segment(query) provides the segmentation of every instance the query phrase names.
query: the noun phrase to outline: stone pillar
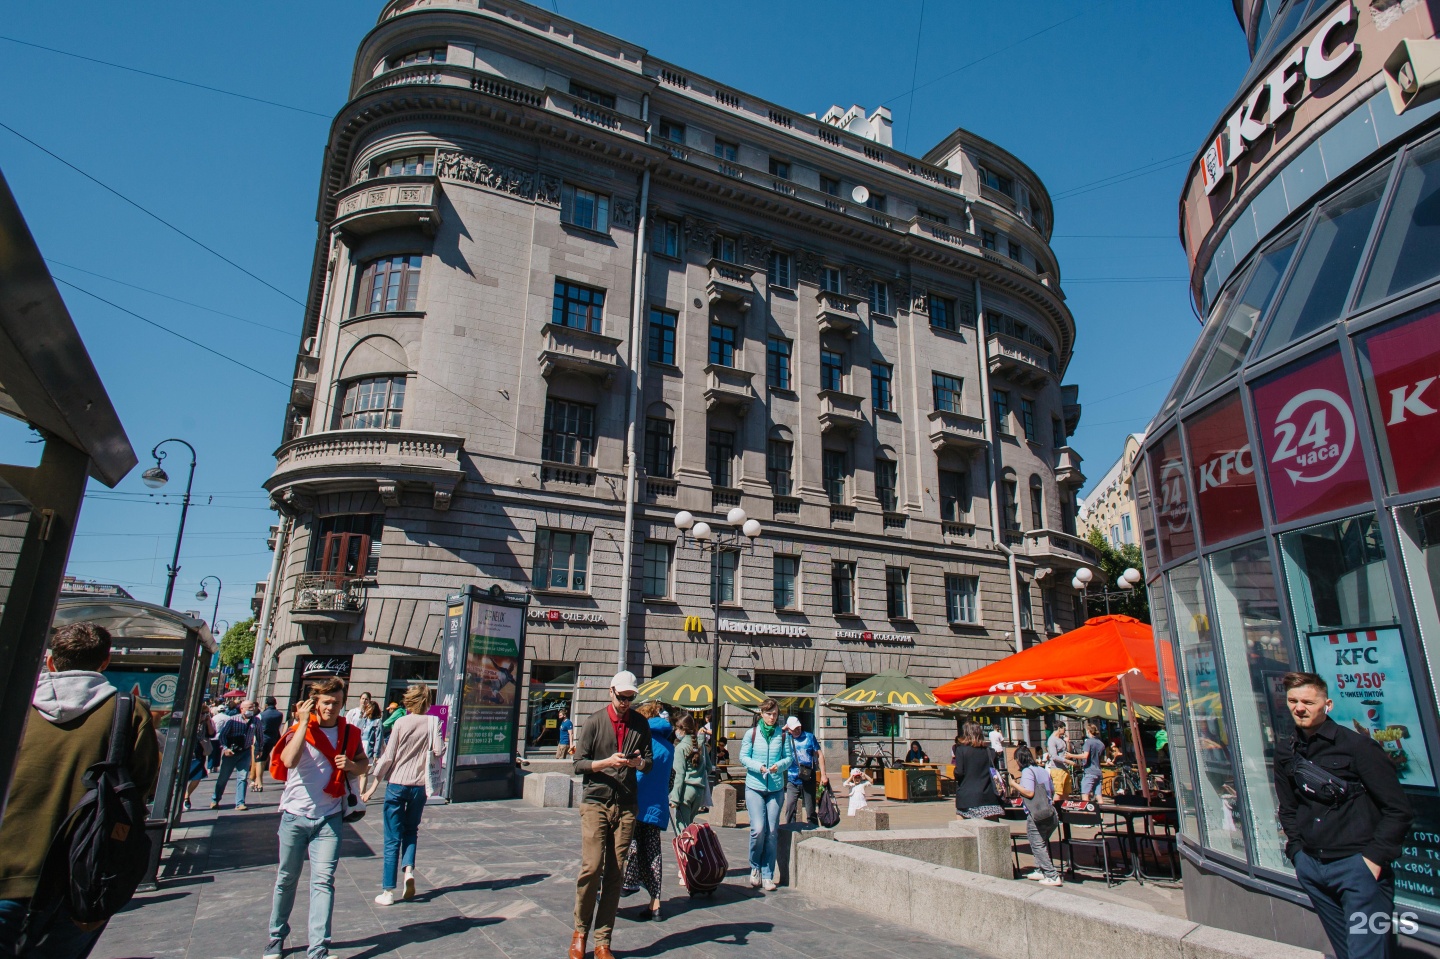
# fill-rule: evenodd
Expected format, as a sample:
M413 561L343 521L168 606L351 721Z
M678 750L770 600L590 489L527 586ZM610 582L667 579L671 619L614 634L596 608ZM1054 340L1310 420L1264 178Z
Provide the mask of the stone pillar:
M727 783L719 785L713 788L710 812L710 822L713 827L735 827L737 823L737 799L735 786Z
M835 831L831 829L811 828L799 823L792 823L780 826L777 848L777 883L784 886L794 886L798 884L798 870L799 858L797 848L800 843L811 838L833 839Z
M854 817L848 817L850 823L856 830L869 831L890 830L888 811L868 807L856 811Z

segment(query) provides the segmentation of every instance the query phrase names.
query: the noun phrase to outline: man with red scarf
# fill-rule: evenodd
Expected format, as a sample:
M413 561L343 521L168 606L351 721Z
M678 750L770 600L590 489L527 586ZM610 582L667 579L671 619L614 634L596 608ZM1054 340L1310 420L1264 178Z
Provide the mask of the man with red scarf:
M313 683L309 698L298 705L296 723L282 736L271 765L272 776L285 782L280 804L279 863L264 959L282 959L290 929L289 920L302 867L308 857L311 869L307 959L327 959L329 952L334 879L347 792L347 777L364 774L370 766L363 752L359 730L344 721L342 714L346 691L345 681L331 676Z

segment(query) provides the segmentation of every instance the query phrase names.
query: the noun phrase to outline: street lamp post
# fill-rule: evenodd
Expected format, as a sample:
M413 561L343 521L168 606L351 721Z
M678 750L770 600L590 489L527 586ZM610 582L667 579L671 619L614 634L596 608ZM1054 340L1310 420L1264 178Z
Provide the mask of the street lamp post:
M209 597L204 587L207 581L213 579L216 583L215 599L210 626L212 634L215 632L219 605L223 583L219 577L214 575L202 578L199 589L195 595L196 599L203 601Z
M183 444L191 453L189 471L175 543L172 561L168 568L168 578L164 598L164 606L170 607L179 567L179 557L186 519L190 503L196 464L196 453L194 447L186 441L176 438L168 438L155 445L151 450L156 465L142 473L142 480L147 486L157 489L165 485L169 478L161 463L167 454L159 448L165 444L173 442Z
M1110 615L1110 602L1113 597L1117 601L1127 598L1130 591L1136 588L1143 579L1143 574L1132 567L1124 570L1117 580L1118 592L1102 589L1099 595L1105 602L1106 615ZM1085 593L1086 614L1088 618L1089 583L1093 581L1094 573L1089 569L1083 567L1077 570L1072 581L1072 587Z
M756 539L761 535L762 527L758 520L748 518L743 508L736 506L729 510L725 520L730 529L716 530L706 521L697 521L689 511L679 511L674 518L674 524L680 532L680 545L694 547L711 555L711 591L714 632L712 639L712 701L711 716L712 738L712 765L718 766L718 750L721 733L719 682L720 660L720 619L719 556L728 553L740 554L753 551Z

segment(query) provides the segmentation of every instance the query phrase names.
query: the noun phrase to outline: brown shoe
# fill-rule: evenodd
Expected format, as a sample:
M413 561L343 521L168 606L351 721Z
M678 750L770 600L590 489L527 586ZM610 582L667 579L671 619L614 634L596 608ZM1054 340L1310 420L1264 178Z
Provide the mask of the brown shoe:
M572 937L567 959L585 959L586 945L586 934L582 932L575 932Z
M604 943L596 942L594 949L594 959L615 959L608 943Z

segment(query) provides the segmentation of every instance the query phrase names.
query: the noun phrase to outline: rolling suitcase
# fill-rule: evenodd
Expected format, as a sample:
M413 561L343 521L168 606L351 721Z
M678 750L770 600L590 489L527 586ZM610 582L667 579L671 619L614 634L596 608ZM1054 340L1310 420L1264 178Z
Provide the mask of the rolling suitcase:
M708 823L693 823L672 841L682 882L692 896L711 893L723 882L728 868L728 863L716 835Z

